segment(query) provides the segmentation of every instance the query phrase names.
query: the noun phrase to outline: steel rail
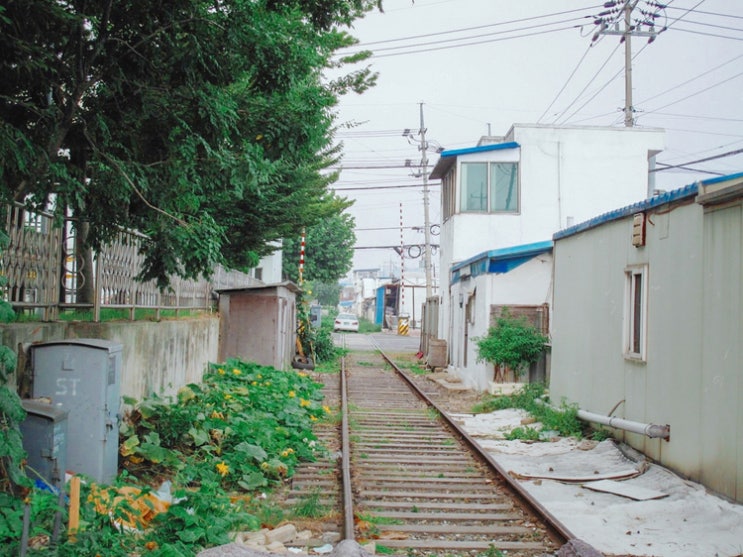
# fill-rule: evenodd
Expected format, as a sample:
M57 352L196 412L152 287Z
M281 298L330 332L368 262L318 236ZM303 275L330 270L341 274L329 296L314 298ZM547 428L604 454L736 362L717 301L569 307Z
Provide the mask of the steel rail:
M372 338L372 343L383 358L408 385L419 398L436 410L445 422L470 448L492 471L502 478L506 485L520 501L524 505L538 516L542 518L553 541L563 544L577 537L522 486L508 474L507 470L502 467L491 455L483 450L478 443L441 408L417 386L413 380L395 364L393 360L384 352L376 341Z
M355 540L354 523L353 498L351 485L350 440L349 427L348 404L347 374L345 362L345 355L341 359L340 381L342 421L341 430L341 444L342 462L341 466L342 484L342 496L344 512L343 525L343 538L349 540ZM345 349L346 339L345 333L342 336L342 345Z

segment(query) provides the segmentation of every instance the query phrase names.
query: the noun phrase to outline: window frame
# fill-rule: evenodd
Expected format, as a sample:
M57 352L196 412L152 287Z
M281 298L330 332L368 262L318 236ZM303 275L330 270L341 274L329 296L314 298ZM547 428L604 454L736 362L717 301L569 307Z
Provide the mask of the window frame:
M516 215L520 214L520 204L521 200L520 183L520 161L476 160L470 161L463 161L459 163L459 169L458 192L457 199L458 203L457 210L458 214L486 214L509 215ZM515 172L515 201L513 209L502 209L494 208L495 200L494 194L496 185L493 179L494 173L496 168L505 165L513 165ZM484 209L465 209L464 197L466 185L463 181L468 174L466 168L467 165L485 165L485 177L486 181L484 186L485 192Z
M648 304L648 265L632 265L625 268L625 304L623 350L625 359L647 362L647 326Z

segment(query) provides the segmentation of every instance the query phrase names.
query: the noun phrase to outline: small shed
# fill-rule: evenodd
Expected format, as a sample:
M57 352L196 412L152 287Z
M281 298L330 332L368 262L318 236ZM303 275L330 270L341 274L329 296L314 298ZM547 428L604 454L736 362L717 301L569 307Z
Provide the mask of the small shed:
M221 362L231 358L236 358L282 369L289 369L295 351L296 317L296 296L301 290L295 283L288 281L280 283L247 287L243 288L218 290L219 298L220 326L219 358Z

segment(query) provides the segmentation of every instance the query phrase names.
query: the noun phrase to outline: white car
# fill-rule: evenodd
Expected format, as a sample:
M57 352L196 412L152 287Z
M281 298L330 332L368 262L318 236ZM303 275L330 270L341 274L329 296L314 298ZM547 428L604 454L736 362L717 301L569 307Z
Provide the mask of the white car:
M346 313L339 313L335 319L334 324L334 331L347 331L358 332L359 328L359 322L356 316L352 314Z

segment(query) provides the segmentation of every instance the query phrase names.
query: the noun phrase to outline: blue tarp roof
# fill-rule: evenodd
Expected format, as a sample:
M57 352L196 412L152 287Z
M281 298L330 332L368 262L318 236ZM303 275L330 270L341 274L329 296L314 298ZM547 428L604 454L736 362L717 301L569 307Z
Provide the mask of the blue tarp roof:
M499 274L506 273L526 262L538 255L552 250L553 241L540 242L497 249L481 253L452 266L452 283L458 282L463 275L476 276L483 274Z

